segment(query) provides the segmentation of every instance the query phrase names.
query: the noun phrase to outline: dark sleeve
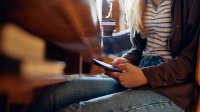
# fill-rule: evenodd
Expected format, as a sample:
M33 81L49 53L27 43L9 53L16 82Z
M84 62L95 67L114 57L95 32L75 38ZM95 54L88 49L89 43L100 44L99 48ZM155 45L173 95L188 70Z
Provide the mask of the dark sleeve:
M152 87L167 86L182 83L189 81L194 81L195 68L196 68L197 53L200 35L200 27L199 23L200 17L200 11L199 9L200 5L200 1L198 0L190 0L191 6L192 6L189 10L189 14L187 22L187 27L184 34L188 34L186 35L184 35L186 40L187 40L187 44L182 45L183 49L181 50L181 54L176 57L175 59L167 61L168 62L158 65L160 66L155 67L151 67L142 69L145 76Z
M142 52L144 49L146 45L146 39L142 39L139 33L132 33L136 31L131 31L131 37L130 35L131 40L130 38L132 44L132 48L126 53L121 57L123 57L129 60L132 64L137 66L139 64L141 56L142 56Z

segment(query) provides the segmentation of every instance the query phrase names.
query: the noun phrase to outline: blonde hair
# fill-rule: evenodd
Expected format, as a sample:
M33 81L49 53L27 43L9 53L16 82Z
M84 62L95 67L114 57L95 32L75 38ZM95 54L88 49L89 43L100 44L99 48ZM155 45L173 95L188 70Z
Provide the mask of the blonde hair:
M119 0L120 5L125 19L126 21L126 25L127 23L128 27L134 28L137 31L141 33L145 33L144 20L144 14L143 16L145 9L145 7L144 0Z

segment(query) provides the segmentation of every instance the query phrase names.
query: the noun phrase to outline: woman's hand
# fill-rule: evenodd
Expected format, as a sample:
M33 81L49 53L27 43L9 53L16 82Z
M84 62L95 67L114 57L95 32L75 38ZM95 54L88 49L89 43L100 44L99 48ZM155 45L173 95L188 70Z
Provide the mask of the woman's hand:
M115 58L111 64L116 67L121 64L128 63L129 63L129 60L126 59L121 57L116 57L118 58Z
M107 75L115 79L122 85L127 88L131 88L143 85L148 83L148 82L141 69L133 65L128 63L123 63L125 64L120 64L117 66L119 69L125 71L122 73L110 72L106 72L106 76Z

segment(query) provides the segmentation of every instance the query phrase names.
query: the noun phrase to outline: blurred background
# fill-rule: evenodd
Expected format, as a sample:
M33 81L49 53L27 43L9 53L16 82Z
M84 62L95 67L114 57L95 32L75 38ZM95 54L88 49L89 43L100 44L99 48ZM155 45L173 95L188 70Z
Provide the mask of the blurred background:
M78 77L91 76L91 77L98 76L103 76L104 70L96 66L91 63L93 58L101 60L110 63L114 57L120 56L131 47L129 35L129 30L123 21L122 23L120 6L118 0L0 0L0 112L25 112L29 106L37 97L40 92L44 87L68 81Z

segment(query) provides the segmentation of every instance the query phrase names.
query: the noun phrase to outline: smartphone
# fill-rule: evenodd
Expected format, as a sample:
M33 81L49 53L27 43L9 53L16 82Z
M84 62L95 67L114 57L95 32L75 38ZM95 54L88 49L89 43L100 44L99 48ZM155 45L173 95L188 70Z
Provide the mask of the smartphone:
M103 68L108 71L113 72L121 72L122 74L123 71L118 69L118 68L115 67L111 65L96 59L93 59L92 62L94 64L102 68Z

